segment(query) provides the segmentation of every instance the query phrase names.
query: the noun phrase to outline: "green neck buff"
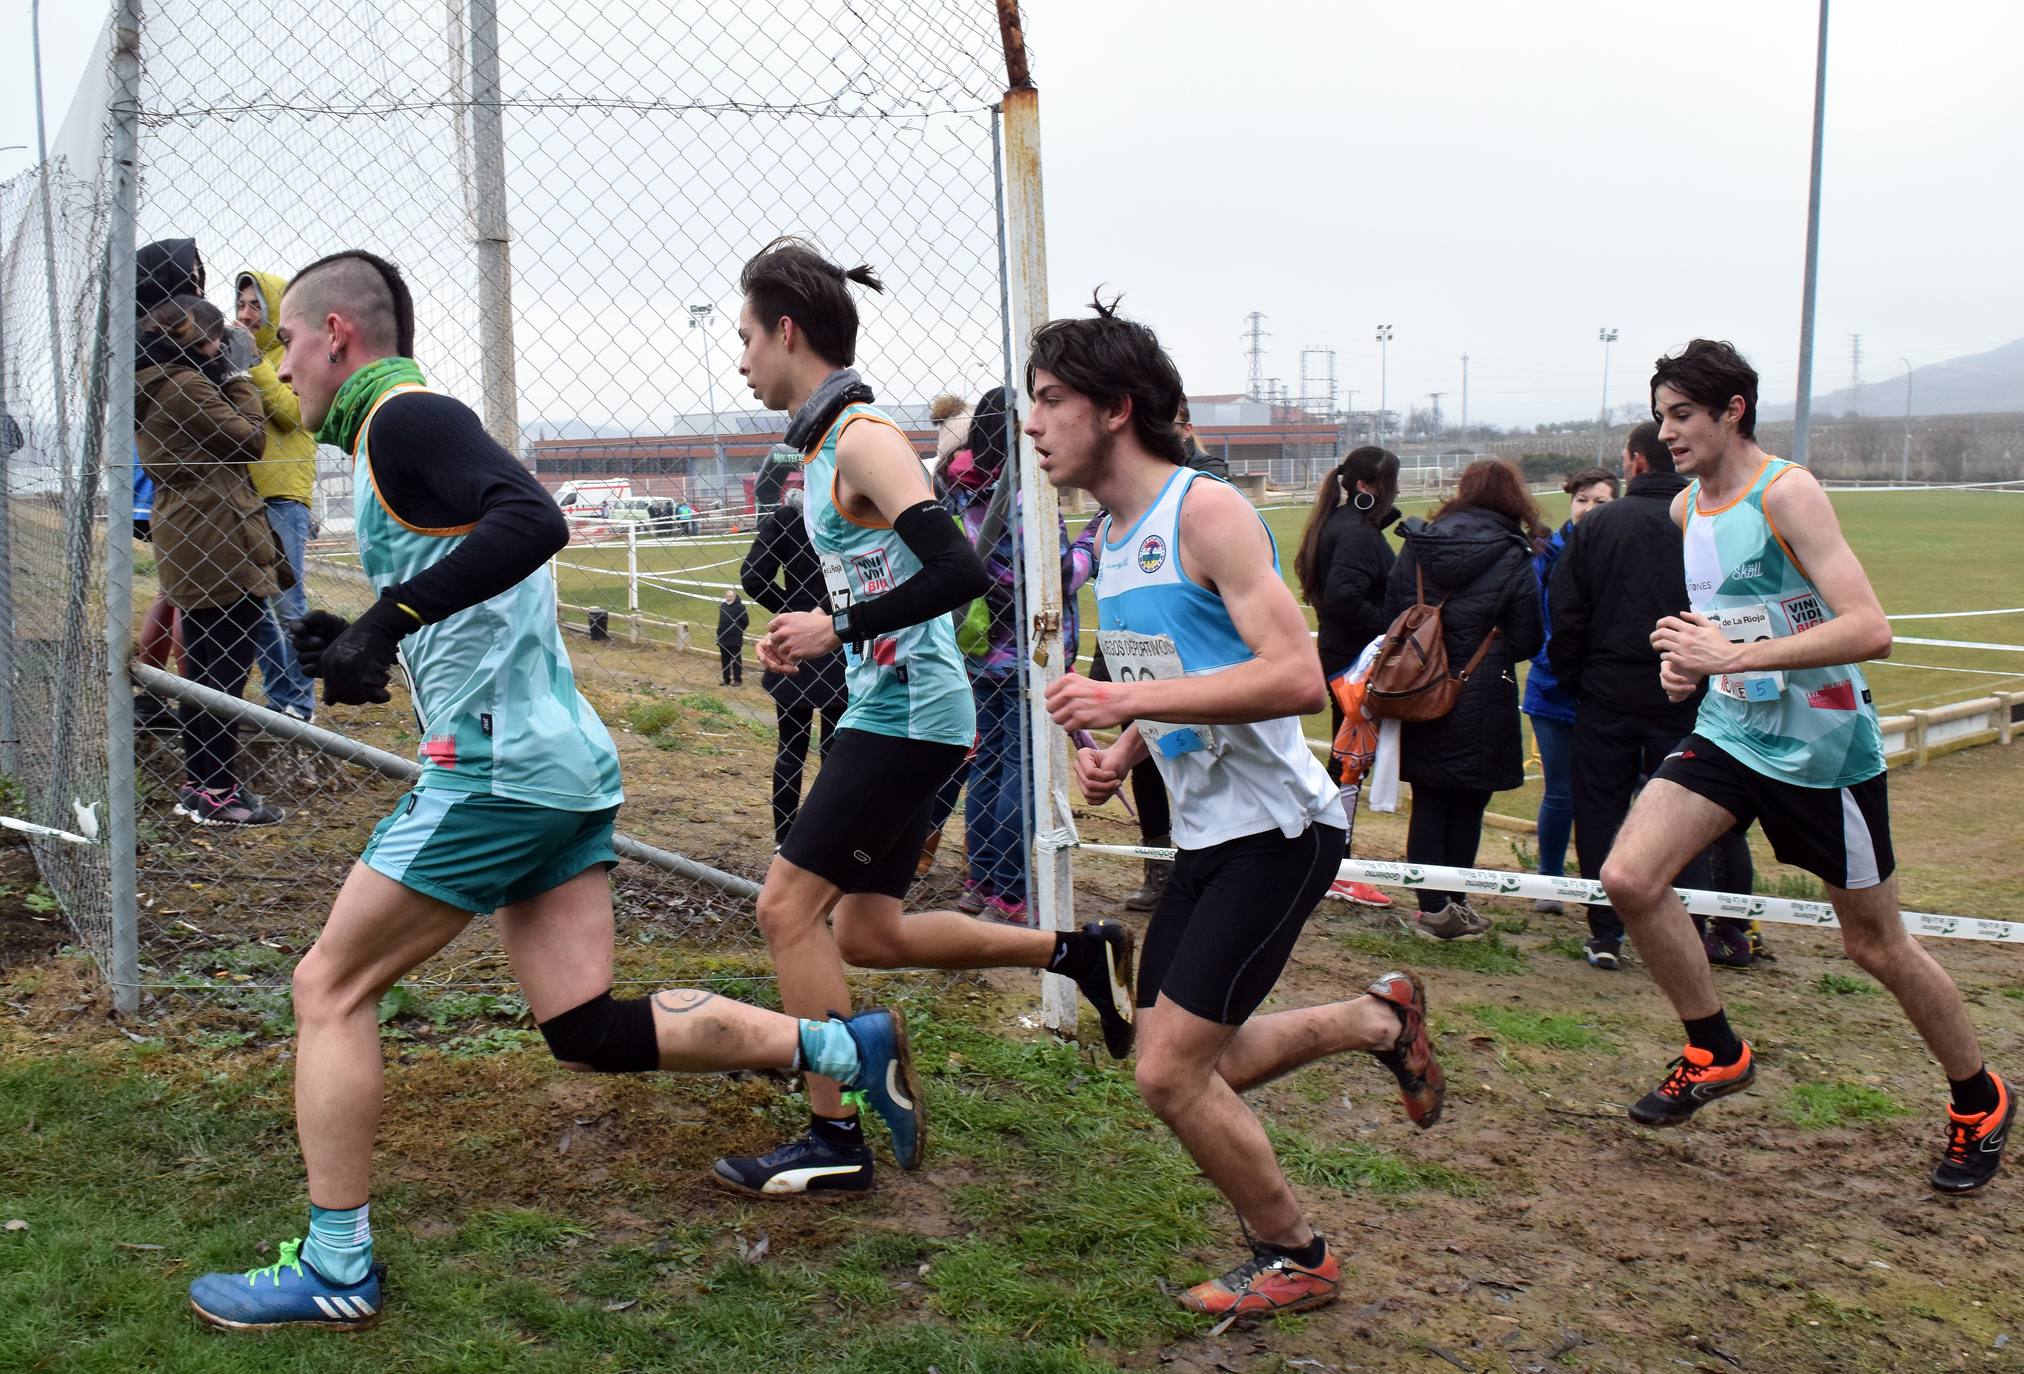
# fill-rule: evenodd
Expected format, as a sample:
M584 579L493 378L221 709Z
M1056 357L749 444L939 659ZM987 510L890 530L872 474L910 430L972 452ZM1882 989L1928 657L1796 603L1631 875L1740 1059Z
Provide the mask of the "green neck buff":
M336 446L349 454L354 453L359 430L378 399L393 387L406 384L426 385L425 377L418 364L411 358L392 356L380 359L356 372L341 386L316 434L319 442Z

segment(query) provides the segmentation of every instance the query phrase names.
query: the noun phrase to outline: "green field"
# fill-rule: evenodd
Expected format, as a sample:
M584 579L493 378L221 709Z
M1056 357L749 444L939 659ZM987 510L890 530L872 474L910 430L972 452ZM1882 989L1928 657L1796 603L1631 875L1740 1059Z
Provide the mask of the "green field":
M1836 495L1836 509L1889 614L1992 609L2024 605L2024 574L2015 556L2015 522L2024 515L2024 498L1983 492L1855 492ZM1903 644L1889 662L1867 668L1879 711L1888 715L2024 685L2024 655ZM626 610L627 550L621 542L572 546L557 579L564 603ZM715 537L638 550L639 574L701 583L733 583L749 540ZM641 584L638 609L647 618L690 622L694 634L707 644L721 590L705 586ZM2024 615L1898 623L1900 636L2024 644ZM1286 579L1292 584L1291 560L1306 514L1302 508L1268 508L1265 517L1280 545ZM1567 498L1556 493L1541 502L1554 522L1564 519ZM1086 587L1081 596L1083 624L1093 624L1094 594ZM754 607L753 634L759 633L767 616ZM665 638L667 628L647 624L644 633ZM1425 513L1427 502L1410 502L1407 513ZM1092 641L1084 634L1084 662Z

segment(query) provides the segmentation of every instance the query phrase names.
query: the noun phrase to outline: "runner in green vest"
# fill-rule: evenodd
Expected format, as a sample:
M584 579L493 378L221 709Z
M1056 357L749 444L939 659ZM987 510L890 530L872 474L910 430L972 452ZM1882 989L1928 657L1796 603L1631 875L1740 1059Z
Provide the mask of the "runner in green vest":
M1998 1169L2016 1103L2006 1082L1988 1070L1956 985L1902 925L1888 823L1887 780L1876 713L1857 664L1889 654L1890 626L1820 484L1805 469L1765 454L1754 439L1758 375L1730 344L1695 339L1680 355L1660 359L1651 383L1653 412L1679 471L1695 480L1671 507L1684 535L1688 607L1656 623L1651 642L1661 656L1661 684L1676 702L1708 683L1694 732L1660 765L1618 834L1600 877L1648 967L1683 1021L1689 1043L1665 1080L1629 1110L1634 1120L1656 1126L1680 1124L1710 1100L1739 1091L1754 1081L1754 1051L1729 1027L1700 940L1671 883L1690 858L1733 827L1758 822L1778 859L1818 876L1840 921L1846 953L1891 992L1951 1081L1947 1145L1930 1181L1941 1193L1968 1193L1986 1184Z
M933 495L918 454L898 426L870 405L874 397L853 369L859 321L850 284L884 290L867 266L846 270L798 240L780 238L751 258L741 274L740 369L761 405L793 416L784 441L805 455L807 531L823 568L832 615L794 611L775 616L755 652L766 671L793 674L799 663L844 648L849 699L827 758L765 878L756 917L775 961L783 1007L794 1014L820 1015L851 1003L843 962L874 968L1042 967L1072 978L1098 1011L1109 1051L1120 1058L1132 1047L1132 934L1118 922L1096 922L1062 933L975 920L953 911L901 914L932 819L934 795L962 762L975 734L975 705L948 614L984 593L987 577L981 563ZM762 1196L849 1196L873 1189L873 1160L855 1115L832 1077L809 1076L809 1132L765 1154L717 1160L713 1178L729 1190ZM900 1167L911 1170L919 1158L895 1151Z
M548 560L567 543L568 530L552 498L460 402L427 387L413 351L412 302L397 269L372 255L351 251L320 260L294 278L281 304L282 378L299 392L304 423L353 457L359 555L379 599L354 622L312 611L294 637L305 673L323 678L326 705L385 703L396 658L406 670L421 741L422 778L376 830L346 880L322 933L295 970L297 1124L311 1203L307 1237L282 1244L275 1263L245 1272L204 1274L190 1286L191 1306L205 1322L231 1329L370 1326L381 1312L381 1267L373 1263L367 1201L372 1148L383 1088L376 1007L393 984L464 930L473 914L490 912L530 1009L556 1059L580 1071L795 1069L822 1072L859 1090L887 1122L903 1159L919 1154L919 1090L898 1013L875 1009L847 1019L799 1020L690 988L613 998L612 823L622 798L616 754L605 728L580 695L559 632Z

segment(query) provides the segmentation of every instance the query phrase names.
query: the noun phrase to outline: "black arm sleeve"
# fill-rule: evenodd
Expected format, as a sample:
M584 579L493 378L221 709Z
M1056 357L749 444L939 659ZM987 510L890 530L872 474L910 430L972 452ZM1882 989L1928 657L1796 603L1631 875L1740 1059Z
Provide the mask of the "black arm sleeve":
M776 579L783 563L776 545L781 522L776 515L769 515L763 524L741 567L740 584L746 595L771 613L779 613L789 609L787 595Z
M934 501L924 501L899 514L892 528L923 565L921 571L888 593L849 608L847 642L856 642L924 622L948 613L984 594L992 579L948 512Z
M369 444L373 483L384 506L403 523L423 530L468 531L462 542L444 559L385 593L414 610L426 625L498 595L525 579L568 543L568 526L556 504L536 478L489 435L475 413L454 398L425 392L401 398L383 407L373 420Z

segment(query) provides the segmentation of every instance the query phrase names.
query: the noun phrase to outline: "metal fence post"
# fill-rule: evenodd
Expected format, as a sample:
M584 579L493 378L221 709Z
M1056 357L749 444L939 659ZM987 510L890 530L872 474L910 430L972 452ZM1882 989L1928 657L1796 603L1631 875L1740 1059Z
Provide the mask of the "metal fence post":
M109 272L103 288L110 302L105 428L105 584L107 824L104 836L109 869L110 967L107 971L117 1012L135 1014L140 1003L136 884L136 790L132 692L128 674L132 623L132 526L130 498L134 457L134 300L139 121L141 0L123 0L113 44L112 165L115 186L106 252Z
M1020 508L1014 514L1024 530L1020 580L1025 590L1024 620L1031 648L1022 665L1028 708L1027 742L1036 816L1030 896L1041 929L1068 930L1073 924L1064 742L1042 705L1045 686L1059 676L1072 646L1064 643L1063 594L1057 531L1059 508L1056 493L1039 468L1030 440L1019 435ZM1013 396L1023 379L1031 334L1048 316L1038 94L1030 76L1016 0L996 0L1009 84L1001 105L1005 191L1004 229L1011 323ZM1078 1008L1072 982L1056 975L1042 975L1042 1022L1060 1034L1075 1031Z
M503 126L504 106L500 79L499 36L496 0L471 0L470 9L474 162L474 229L478 258L478 292L482 352L484 416L488 430L509 453L520 454L517 379L512 298L511 229L507 204Z

